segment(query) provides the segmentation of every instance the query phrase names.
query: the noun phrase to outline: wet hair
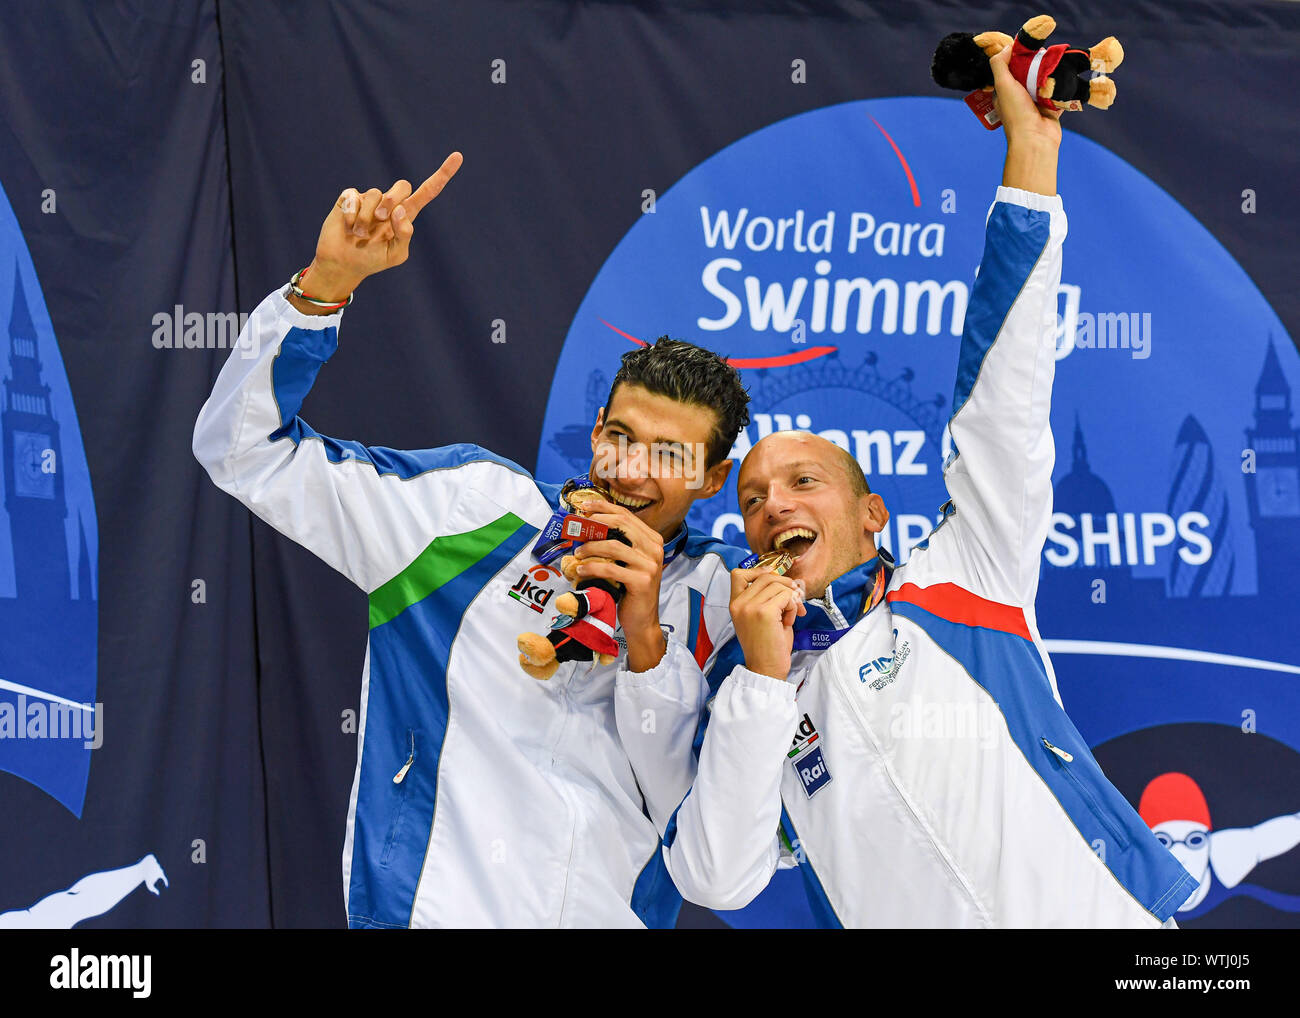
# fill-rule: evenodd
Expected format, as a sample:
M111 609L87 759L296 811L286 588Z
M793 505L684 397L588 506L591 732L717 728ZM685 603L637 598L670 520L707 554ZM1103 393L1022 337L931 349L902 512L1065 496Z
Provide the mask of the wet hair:
M688 342L672 339L665 335L654 343L626 353L615 376L605 405L607 415L612 407L615 392L620 384L638 385L655 394L688 404L713 410L715 423L707 444L707 467L712 467L726 458L742 429L749 424L749 396L741 381L739 372L718 355Z

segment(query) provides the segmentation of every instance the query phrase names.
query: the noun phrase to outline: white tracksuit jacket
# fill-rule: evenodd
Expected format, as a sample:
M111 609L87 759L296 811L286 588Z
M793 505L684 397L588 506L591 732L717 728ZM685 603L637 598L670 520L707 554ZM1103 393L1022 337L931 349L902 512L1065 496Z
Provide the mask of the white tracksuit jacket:
M320 436L296 415L318 371L335 350L342 314L304 316L275 291L253 312L196 423L193 451L215 482L276 529L310 550L368 593L370 628L362 681L357 759L342 859L347 919L350 927L599 927L674 926L681 899L664 869L658 837L616 729L612 692L618 668L567 663L548 681L535 681L519 669L514 637L523 631L545 631L555 614L548 603L569 584L533 557L535 540L555 509L559 486L539 484L521 467L470 444L406 452ZM745 554L684 529L666 548L660 611L668 636L668 661L707 665L715 643L730 634L728 568ZM645 796L664 797L653 773L645 782Z
M1051 515L1054 450L1049 418L1061 249L1067 226L1060 199L1000 186L987 224L985 250L966 315L950 429L954 448L944 473L951 500L940 523L901 568L890 571L884 600L861 616L877 569L890 568L879 556L842 576L796 625L796 631L845 631L828 649L797 649L788 682L745 670L737 641L720 649L708 680L677 658L640 675L621 674L616 692L626 747L638 774L653 773L679 794L649 805L664 836L667 866L685 897L712 908L742 908L764 887L778 865L801 865L814 913L826 927L1159 927L1195 889L1195 883L1104 775L1060 704L1050 663L1040 643L1033 610L1043 544ZM630 721L646 710L656 710L659 734L636 735ZM695 743L699 757L679 751L709 696Z

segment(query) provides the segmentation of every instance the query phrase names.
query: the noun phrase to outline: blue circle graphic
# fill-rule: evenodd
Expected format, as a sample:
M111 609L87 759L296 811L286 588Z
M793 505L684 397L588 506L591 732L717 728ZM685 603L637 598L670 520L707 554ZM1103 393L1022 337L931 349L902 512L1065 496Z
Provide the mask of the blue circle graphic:
M884 540L900 558L927 533L947 495L941 475L964 305L982 251L984 222L1001 176L1003 134L985 131L958 99L904 97L844 103L794 116L754 132L703 161L654 202L608 257L573 319L552 384L536 466L541 477L565 477L589 464L588 433L623 353L662 334L687 339L751 366L743 368L753 420L733 452L738 456L770 429L802 428L826 435L854 452L893 515ZM1290 391L1300 376L1296 349L1274 311L1225 248L1172 197L1113 153L1066 130L1058 182L1069 220L1058 312L1058 356L1052 415L1056 446L1056 516L1046 548L1037 611L1044 636L1167 646L1300 664L1300 651L1278 608L1300 594L1300 462ZM1066 706L1092 742L1172 719L1167 685L1140 681L1150 673L1141 658L1056 658L1063 689L1087 680L1090 693ZM1240 698L1223 695L1224 665L1188 662L1177 669L1189 698L1179 706L1200 720L1239 720ZM692 509L690 524L741 544L733 479L719 496ZM1241 684L1276 702L1273 673L1255 669ZM1300 709L1271 732L1300 747ZM1128 710L1106 711L1111 692ZM1097 579L1104 580L1108 600L1096 600Z

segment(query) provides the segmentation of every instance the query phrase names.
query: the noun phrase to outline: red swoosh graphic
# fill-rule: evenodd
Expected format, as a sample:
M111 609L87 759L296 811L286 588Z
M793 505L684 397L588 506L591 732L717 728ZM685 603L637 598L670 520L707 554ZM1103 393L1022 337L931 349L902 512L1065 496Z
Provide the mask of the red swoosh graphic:
M737 368L763 368L789 366L813 360L836 351L838 347L830 346L817 346L786 354L754 358L725 358L728 364ZM622 330L601 318L601 323L638 346L645 347L648 343Z
M897 145L888 133L873 117L869 117L884 136L899 160L906 174L911 190L914 206L921 207L921 201L915 179L905 158Z
M627 333L608 322L603 319L598 319L609 328L638 346L647 347L648 343Z
M787 366L802 363L819 358L837 350L835 346L819 346L787 354L767 357L753 358L726 358L728 364L738 368L761 368Z

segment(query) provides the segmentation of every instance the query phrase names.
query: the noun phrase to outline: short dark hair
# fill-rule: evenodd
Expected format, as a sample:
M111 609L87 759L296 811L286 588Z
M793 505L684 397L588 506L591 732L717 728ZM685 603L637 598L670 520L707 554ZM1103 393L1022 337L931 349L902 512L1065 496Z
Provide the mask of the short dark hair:
M726 458L741 430L749 424L749 398L738 371L720 356L686 341L672 339L665 335L654 343L626 353L612 383L605 410L608 414L618 385L627 383L640 386L651 392L681 402L710 409L717 419L707 445L707 466L712 467Z

